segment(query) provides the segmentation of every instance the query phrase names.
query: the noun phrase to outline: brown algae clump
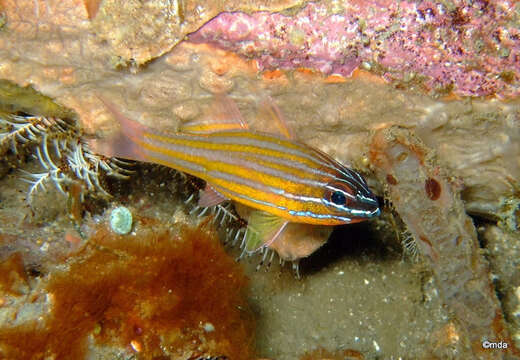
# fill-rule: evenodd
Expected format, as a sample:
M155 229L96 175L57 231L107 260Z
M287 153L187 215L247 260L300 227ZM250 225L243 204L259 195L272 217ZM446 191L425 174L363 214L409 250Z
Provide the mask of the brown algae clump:
M82 359L106 346L128 356L138 353L140 359L164 358L183 359L193 356L226 356L230 359L251 359L254 327L252 316L245 296L247 280L239 266L224 251L218 240L204 229L185 228L178 234L172 234L151 219L149 225L141 227L132 241L114 234L112 230L100 225L88 241L95 246L87 246L70 264L67 270L52 272L44 284L44 293L48 300L50 311L43 321L12 325L4 324L0 329L0 358L32 359L46 356L58 359L72 358Z

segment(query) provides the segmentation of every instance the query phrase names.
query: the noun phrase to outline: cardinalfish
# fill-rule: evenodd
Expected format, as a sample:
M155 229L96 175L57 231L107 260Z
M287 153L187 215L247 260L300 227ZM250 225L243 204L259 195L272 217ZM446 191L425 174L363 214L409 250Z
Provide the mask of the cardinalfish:
M280 134L252 131L242 119L236 106L228 97L219 100L223 110L217 120L194 122L185 125L177 132L159 131L127 118L111 102L101 99L120 124L121 132L110 140L109 149L101 143L95 141L97 150L103 145L105 155L114 156L164 165L205 180L206 185L199 198L199 206L213 206L227 200L232 200L252 208L245 234L245 250L250 253L269 245L279 237L290 222L318 225L336 225L354 223L378 216L380 212L377 200L364 179L358 172L343 165L321 151L295 140L281 118L279 111L274 104L268 105L268 111L281 129Z

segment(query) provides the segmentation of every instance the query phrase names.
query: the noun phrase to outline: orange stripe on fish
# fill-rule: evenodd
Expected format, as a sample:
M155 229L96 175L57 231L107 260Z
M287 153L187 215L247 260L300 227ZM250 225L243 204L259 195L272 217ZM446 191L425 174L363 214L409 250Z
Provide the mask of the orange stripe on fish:
M355 171L344 166L322 152L297 141L273 134L250 131L241 119L229 122L221 126L208 124L187 126L183 129L195 129L199 133L173 132L161 132L126 118L112 104L102 100L121 124L122 132L114 141L113 155L165 165L203 179L221 196L249 206L259 211L249 219L250 229L264 234L251 239L248 250L253 251L275 239L289 222L294 222L321 225L335 225L357 222L379 215L378 202L361 175ZM205 132L209 129L226 129L222 131ZM269 113L277 115L278 111L270 109ZM290 136L289 130L281 131ZM236 111L232 118L237 119Z

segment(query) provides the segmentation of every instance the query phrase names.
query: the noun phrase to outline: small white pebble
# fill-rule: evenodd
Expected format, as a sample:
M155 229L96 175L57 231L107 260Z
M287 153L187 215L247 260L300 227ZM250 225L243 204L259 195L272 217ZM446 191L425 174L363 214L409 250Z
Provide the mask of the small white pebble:
M373 343L374 347L377 353L378 352L380 351L380 348L377 342L374 340Z
M130 233L132 226L133 221L132 214L128 208L121 206L113 209L110 215L110 226L113 231L118 234L123 235Z
M520 286L518 287L516 287L514 291L515 292L515 296L520 300Z
M207 332L211 332L215 331L215 328L213 324L209 322L207 322L203 325L203 329Z

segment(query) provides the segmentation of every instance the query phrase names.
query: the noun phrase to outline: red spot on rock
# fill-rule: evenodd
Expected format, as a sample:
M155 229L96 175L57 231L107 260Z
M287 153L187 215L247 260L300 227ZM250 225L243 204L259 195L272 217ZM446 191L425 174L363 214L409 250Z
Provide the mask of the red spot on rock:
M99 9L101 1L102 0L84 0L84 5L87 11L89 19L91 20L95 18Z
M137 335L142 335L143 331L144 330L140 327L136 325L134 325L134 333Z
M396 178L392 175L391 174L387 174L386 177L387 182L391 185L397 185L397 183L398 183Z
M433 201L437 200L440 196L441 192L442 191L441 186L438 181L432 178L430 178L426 180L425 185L425 190L427 195L429 199Z

